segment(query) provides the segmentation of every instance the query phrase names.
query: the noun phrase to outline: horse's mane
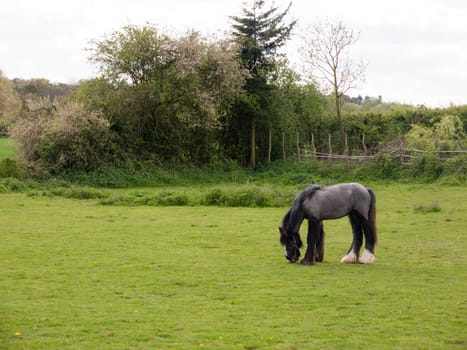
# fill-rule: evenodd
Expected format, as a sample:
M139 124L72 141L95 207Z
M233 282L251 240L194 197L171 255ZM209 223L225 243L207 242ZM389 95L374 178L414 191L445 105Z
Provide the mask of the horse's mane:
M312 184L301 192L297 197L294 202L294 206L296 202L298 202L300 206L306 199L310 199L316 191L320 190L322 188L320 185L316 184Z
M286 214L283 219L283 227L287 232L291 232L294 230L293 225L298 221L298 217L303 214L302 207L302 203L307 199L311 198L315 192L321 189L321 185L313 184L308 187L299 193L295 199L290 210Z

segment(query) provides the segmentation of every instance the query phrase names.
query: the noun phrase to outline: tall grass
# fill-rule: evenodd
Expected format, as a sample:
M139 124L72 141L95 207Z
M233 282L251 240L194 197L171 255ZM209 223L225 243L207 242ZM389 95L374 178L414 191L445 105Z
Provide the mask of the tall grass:
M337 162L330 164L320 161L309 161L300 163L279 161L268 164L261 164L254 169L241 167L233 162L218 162L200 167L181 165L168 165L160 166L148 163L138 163L130 162L117 167L110 167L87 173L71 173L63 178L67 181L88 186L118 188L166 186L183 186L205 184L214 185L220 183L251 184L263 185L268 184L283 186L294 186L302 188L312 183L319 183L325 185L340 182L350 182L354 181L371 182L389 181L425 183L440 181L457 185L467 183L467 159L463 155L441 164L434 163L432 158L422 159L413 162L407 166L401 167L395 159L384 157L372 162L364 163L348 163Z
M137 206L141 205L160 206L200 206L243 207L278 207L290 205L296 193L296 189L292 187L282 187L262 186L251 184L235 185L229 184L214 186L176 187L171 187L167 189L149 189L131 190L127 192L118 192L115 194L111 194L100 201L100 204L107 205L120 205Z

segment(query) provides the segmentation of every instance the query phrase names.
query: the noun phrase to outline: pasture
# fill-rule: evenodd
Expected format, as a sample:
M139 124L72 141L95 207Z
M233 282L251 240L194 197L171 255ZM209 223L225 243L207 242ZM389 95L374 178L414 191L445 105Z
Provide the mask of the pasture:
M7 158L15 158L16 154L16 150L14 146L14 142L11 138L3 137L0 136L0 159Z
M377 261L370 265L346 265L338 263L352 242L348 219L325 222L326 241L324 263L309 267L286 262L278 238L277 228L287 208L237 208L194 206L155 207L151 206L100 205L98 200L81 200L8 193L0 194L1 231L0 238L0 336L2 349L347 349L464 349L467 345L467 242L465 231L467 220L467 189L463 187L438 187L434 185L381 185L371 186L376 193L379 243L376 249ZM305 240L306 224L300 232Z

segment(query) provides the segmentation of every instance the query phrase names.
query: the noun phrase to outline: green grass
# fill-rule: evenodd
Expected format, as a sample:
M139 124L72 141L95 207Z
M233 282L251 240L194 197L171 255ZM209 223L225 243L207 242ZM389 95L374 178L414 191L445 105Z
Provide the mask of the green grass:
M9 158L15 158L16 156L16 151L14 146L14 142L12 139L4 137L0 137L0 159Z
M467 204L465 187L438 187L434 185L393 185L372 186L377 196L379 239L376 262L371 265L342 265L338 261L345 253L351 240L350 227L346 219L325 222L326 238L325 262L312 267L286 263L278 239L277 228L287 208L256 208L117 206L101 206L98 199L83 200L12 193L0 194L1 229L0 238L0 349L348 349L465 349L467 342L467 242L465 235ZM436 202L440 211L414 210L416 206Z

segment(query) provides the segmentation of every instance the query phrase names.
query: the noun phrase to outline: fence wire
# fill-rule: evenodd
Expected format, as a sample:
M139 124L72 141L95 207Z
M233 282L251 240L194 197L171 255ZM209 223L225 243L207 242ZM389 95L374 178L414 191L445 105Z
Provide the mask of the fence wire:
M308 152L300 155L301 159L335 160L346 161L361 161L361 162L374 160L385 156L389 156L400 159L403 164L412 159L416 159L421 158L427 154L436 154L439 161L445 161L456 157L467 152L467 150L443 151L431 151L406 148L399 148L397 149L384 151L371 155L353 155L339 154L320 152L316 152L312 153Z

